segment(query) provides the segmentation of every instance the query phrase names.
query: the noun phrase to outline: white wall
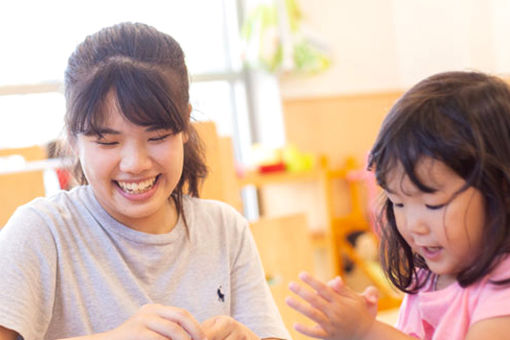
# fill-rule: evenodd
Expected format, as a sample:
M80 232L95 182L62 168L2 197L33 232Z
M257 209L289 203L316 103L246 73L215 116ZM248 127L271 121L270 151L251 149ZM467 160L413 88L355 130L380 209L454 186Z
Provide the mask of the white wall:
M357 1L341 0L298 0L304 14L303 23L323 38L331 50L333 57L333 65L327 72L311 77L285 75L280 78L281 93L284 98L295 97L311 97L407 88L428 75L441 71L473 69L502 75L510 74L510 0L361 0Z

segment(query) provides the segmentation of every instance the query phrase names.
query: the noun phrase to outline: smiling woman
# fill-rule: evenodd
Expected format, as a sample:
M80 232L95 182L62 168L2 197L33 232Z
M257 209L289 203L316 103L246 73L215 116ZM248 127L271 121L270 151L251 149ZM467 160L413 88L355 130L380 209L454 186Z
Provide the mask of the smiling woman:
M266 338L289 339L270 293L248 223L238 212L224 203L198 198L198 186L207 173L198 136L190 121L190 111L188 74L182 49L175 39L149 25L127 22L104 28L84 40L70 57L65 75L66 133L77 162L78 175L82 185L47 198L38 199L19 208L0 233L0 265L6 278L0 281L0 340L14 339L16 334L26 339L94 339L133 340L153 338L166 339L225 339L229 337L256 340ZM1 334L9 329L9 337Z

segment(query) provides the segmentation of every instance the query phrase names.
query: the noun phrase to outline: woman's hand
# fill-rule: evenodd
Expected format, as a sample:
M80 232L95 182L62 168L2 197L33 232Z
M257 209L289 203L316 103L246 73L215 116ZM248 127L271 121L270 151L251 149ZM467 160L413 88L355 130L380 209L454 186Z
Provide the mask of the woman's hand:
M300 279L315 291L311 291L294 282L289 285L289 289L306 301L307 304L290 297L285 300L289 306L317 323L312 327L306 326L298 323L294 326L297 331L311 337L333 340L348 339L362 339L364 335L368 332L375 320L375 315L377 304L377 294L372 287L361 295L346 287L339 276L326 284L314 278L310 275L306 273L299 274Z
M137 340L141 339L148 340L205 340L205 335L199 322L187 311L179 308L154 304L149 304L141 307L138 312L118 327L103 334L105 339L116 340Z
M249 329L245 326L239 322L228 316L217 316L203 322L202 327L208 340L222 340L226 339L231 340L241 339L246 340L259 340L259 338Z

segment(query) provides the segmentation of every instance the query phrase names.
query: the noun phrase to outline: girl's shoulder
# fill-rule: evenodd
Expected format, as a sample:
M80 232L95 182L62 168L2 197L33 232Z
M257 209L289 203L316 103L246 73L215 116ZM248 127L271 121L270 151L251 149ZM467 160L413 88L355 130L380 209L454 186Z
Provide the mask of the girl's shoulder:
M504 254L497 259L497 263L493 270L487 275L487 279L491 281L495 281L510 280L510 254Z
M476 295L476 303L471 318L472 324L484 319L510 315L510 304L507 303L510 299L510 283L501 282L505 280L510 280L510 255L507 254L499 258L498 264L496 266L485 278L474 284L472 289L473 295Z

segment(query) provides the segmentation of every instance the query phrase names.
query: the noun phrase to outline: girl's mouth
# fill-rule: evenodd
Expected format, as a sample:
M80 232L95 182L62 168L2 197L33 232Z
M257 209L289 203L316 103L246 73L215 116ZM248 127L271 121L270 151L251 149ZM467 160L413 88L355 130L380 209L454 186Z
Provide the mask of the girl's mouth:
M136 195L145 193L151 190L155 185L160 176L160 175L138 182L134 182L114 181L115 184L124 192L131 195Z
M423 246L422 245L420 254L421 253L423 257L429 260L433 260L438 258L440 255L443 248L444 247L438 246Z

